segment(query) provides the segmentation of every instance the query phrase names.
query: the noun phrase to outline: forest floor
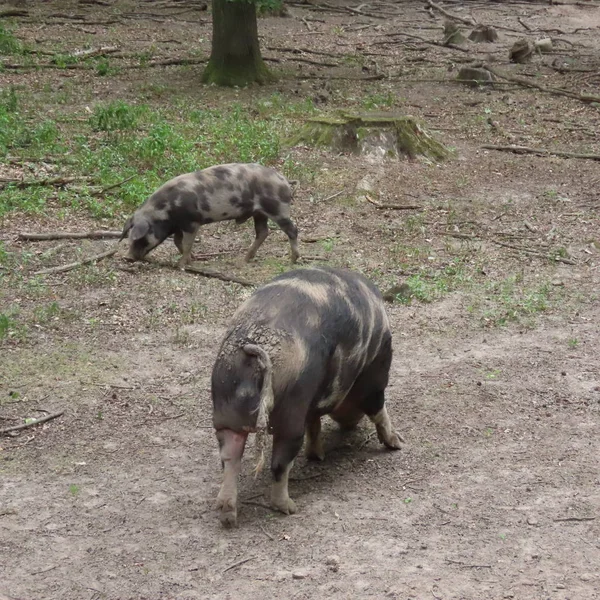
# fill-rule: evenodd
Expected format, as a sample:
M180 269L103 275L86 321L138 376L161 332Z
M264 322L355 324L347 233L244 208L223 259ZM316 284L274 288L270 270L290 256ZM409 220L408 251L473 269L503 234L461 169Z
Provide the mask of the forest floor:
M199 83L210 50L211 19L200 1L17 2L5 8L22 14L0 19L0 224L0 429L64 410L59 418L0 437L0 598L25 600L325 598L590 600L600 598L600 303L600 168L597 159L507 152L483 147L516 145L577 154L600 154L600 105L576 94L597 94L600 87L600 5L596 2L455 2L443 4L450 14L497 28L498 41L443 47L443 15L423 2L291 4L288 17L260 17L261 50L279 79L266 86L222 90ZM239 528L224 531L213 509L222 474L211 419L210 374L218 346L232 314L253 288L168 268L178 257L170 240L139 264L124 262L125 242L115 256L62 273L36 276L37 271L108 251L116 240L23 241L20 232L117 230L145 197L170 177L218 162L260 161L299 181L292 212L300 230L301 265L328 264L360 270L385 290L401 283L409 291L388 306L394 337L394 357L387 401L392 420L407 443L399 453L382 450L368 422L344 436L329 421L325 428L326 460L320 464L297 460L289 488L299 513L284 517L267 507L269 472L254 480L247 462L241 478ZM456 154L445 162L380 158L284 144L307 118L340 108L413 115ZM205 258L194 265L261 284L290 267L286 236L274 230L251 265L241 260L254 235L251 223L206 225L194 250ZM471 88L455 81L460 66L481 61L507 76L574 93L567 97L504 79L491 86ZM517 39L552 38L553 49L522 65L508 62L509 49ZM416 206L410 210L381 209L376 202Z

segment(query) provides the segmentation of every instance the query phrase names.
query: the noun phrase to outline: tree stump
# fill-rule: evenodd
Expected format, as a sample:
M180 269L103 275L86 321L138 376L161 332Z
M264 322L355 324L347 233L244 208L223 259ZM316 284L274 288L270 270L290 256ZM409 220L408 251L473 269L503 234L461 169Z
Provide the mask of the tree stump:
M526 39L516 41L509 52L509 61L517 63L525 63L530 61L533 53L534 49L533 45Z
M458 45L465 43L466 39L460 30L458 25L450 20L446 20L444 23L444 34L443 45L453 44Z
M308 119L305 125L298 134L289 140L290 145L305 143L312 145L329 147L339 151L349 152L382 158L386 157L397 158L404 156L415 158L422 156L433 161L440 161L449 157L452 153L448 148L432 137L422 124L415 117L383 113L358 113L341 112L334 116L323 116Z
M465 66L459 70L459 72L456 79L472 87L477 87L481 85L492 84L496 79L491 72L484 68Z
M498 35L496 31L493 27L485 25L478 25L471 33L469 36L470 40L477 43L484 42L494 42L498 40Z

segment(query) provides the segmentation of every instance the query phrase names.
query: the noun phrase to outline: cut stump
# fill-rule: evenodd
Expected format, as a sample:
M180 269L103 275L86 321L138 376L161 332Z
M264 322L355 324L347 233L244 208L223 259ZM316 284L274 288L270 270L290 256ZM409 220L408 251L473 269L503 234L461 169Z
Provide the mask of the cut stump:
M341 112L333 116L321 116L308 119L305 125L298 134L289 140L290 145L306 144L331 148L337 151L347 152L378 157L398 158L404 156L411 158L424 157L433 161L441 161L451 156L451 150L435 139L418 120L411 116L402 116L389 113L355 113Z

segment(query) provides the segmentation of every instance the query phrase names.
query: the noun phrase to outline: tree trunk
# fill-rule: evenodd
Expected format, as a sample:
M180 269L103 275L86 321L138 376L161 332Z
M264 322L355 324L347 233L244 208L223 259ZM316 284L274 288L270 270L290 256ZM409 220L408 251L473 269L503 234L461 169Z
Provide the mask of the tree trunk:
M212 0L213 24L212 50L210 59L202 77L203 82L226 86L243 86L253 82L263 83L272 77L262 59L259 47L256 8L255 2L246 0Z

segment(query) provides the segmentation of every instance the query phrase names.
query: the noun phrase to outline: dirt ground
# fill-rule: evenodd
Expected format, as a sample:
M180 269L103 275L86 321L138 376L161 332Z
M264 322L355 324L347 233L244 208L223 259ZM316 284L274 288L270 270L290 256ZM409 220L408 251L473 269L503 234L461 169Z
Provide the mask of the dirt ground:
M23 600L252 598L529 599L600 599L600 406L599 335L600 169L597 161L510 153L481 148L483 144L518 145L582 153L600 153L599 106L504 81L492 89L461 87L451 80L466 59L485 60L507 74L519 74L545 86L598 95L600 80L600 6L592 1L567 4L459 2L444 4L447 11L498 27L498 42L466 45L467 52L425 43L442 39L442 17L416 2L362 4L357 15L340 3L323 7L291 6L291 16L259 19L262 50L284 74L277 83L247 90L217 90L200 85L201 65L126 70L104 79L84 71L3 71L0 84L58 89L67 76L80 95L62 110L83 111L88 103L114 98L132 99L150 84L165 84L174 93L154 99L157 104L188 97L213 105L237 98L248 103L277 91L286 98L317 97L321 110L390 102L392 110L420 117L457 155L443 164L373 159L299 147L290 150L300 181L294 206L306 265L319 262L359 269L385 289L394 283L410 282L412 300L388 305L394 336L394 358L387 398L391 417L407 444L399 453L381 449L368 422L343 436L330 421L325 426L326 461L318 464L297 460L289 490L299 513L285 517L268 509L268 472L254 480L248 460L241 478L239 528L222 530L213 508L222 475L211 424L210 373L219 343L234 310L253 289L163 267L153 259L175 260L174 246L167 241L149 262L128 266L118 257L40 281L32 272L108 249L112 241L22 242L17 232L121 228L120 220L99 223L84 213L71 212L67 218L51 207L42 215L7 214L0 233L6 251L28 259L15 264L19 286L3 271L0 305L18 305L28 327L27 336L0 339L0 427L61 410L63 417L0 439L0 596ZM164 59L185 56L184 38L199 57L209 55L210 15L191 4L178 14L168 2L140 1L136 3L25 2L30 17L19 22L18 35L46 48L78 49L91 34L95 45L115 43L128 52L157 44ZM239 260L251 239L251 228L225 224L205 227L200 251L217 255L201 265L260 283L288 268L285 236L274 231L250 266ZM508 63L508 48L521 36L532 40L552 36L555 50L522 66ZM340 68L292 62L283 47L304 48L338 57ZM371 200L420 206L422 210L380 210L355 189L367 177ZM48 314L39 311L52 300L60 308ZM317 61L333 58L307 52L300 56ZM96 24L117 14L111 25Z

